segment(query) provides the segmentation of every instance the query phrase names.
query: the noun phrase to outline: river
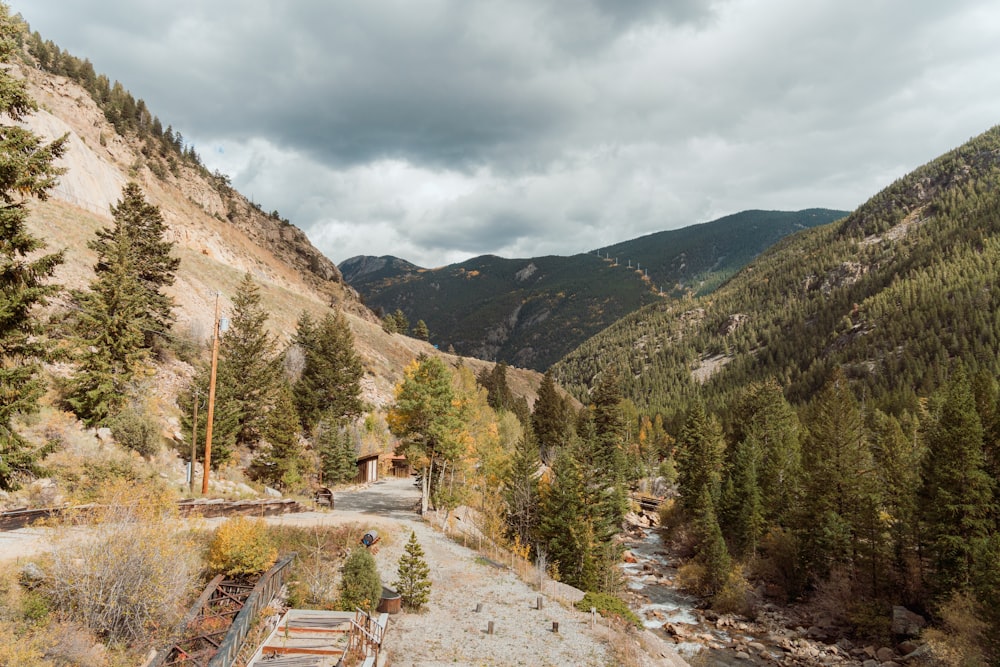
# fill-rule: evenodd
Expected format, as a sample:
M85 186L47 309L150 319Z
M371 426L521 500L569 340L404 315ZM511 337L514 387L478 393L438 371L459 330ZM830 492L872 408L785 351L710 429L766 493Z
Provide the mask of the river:
M713 623L704 620L698 609L699 599L681 591L676 585L677 569L668 557L659 530L647 530L645 538L629 540L625 543L637 562L622 565L630 590L649 601L634 609L648 628L658 632L668 624L678 631L677 638L682 639L675 647L685 659L697 658L697 664L712 667L728 667L769 664L769 660L742 649L742 645L753 643L762 648L773 658L783 658L783 652L775 646L767 646L764 639L747 633L722 630ZM675 639L669 631L666 635L667 640ZM740 648L734 644L734 640L740 640Z

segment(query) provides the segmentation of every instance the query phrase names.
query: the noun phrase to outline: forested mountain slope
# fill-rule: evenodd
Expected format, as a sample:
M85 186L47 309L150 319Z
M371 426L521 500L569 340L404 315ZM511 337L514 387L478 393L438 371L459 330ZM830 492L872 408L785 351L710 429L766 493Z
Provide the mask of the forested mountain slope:
M684 295L708 292L763 250L790 233L839 219L847 213L818 208L798 212L746 211L706 223L645 236L587 254L516 259L482 256L461 263L428 270L394 257L354 257L338 265L346 281L361 293L369 306L387 313L402 310L412 323L422 319L430 329L432 342L470 356L543 370L592 335L627 314L647 304Z
M700 395L718 409L750 382L775 377L793 403L809 398L838 367L863 387L863 392L884 409L915 408L917 399L940 385L952 359L963 359L971 373L983 368L997 375L1000 337L1000 189L1000 128L993 128L890 185L840 222L796 234L767 251L712 294L680 302L660 302L635 313L580 346L556 366L559 379L581 397L602 369L613 368L622 372L627 394L644 410L673 416Z

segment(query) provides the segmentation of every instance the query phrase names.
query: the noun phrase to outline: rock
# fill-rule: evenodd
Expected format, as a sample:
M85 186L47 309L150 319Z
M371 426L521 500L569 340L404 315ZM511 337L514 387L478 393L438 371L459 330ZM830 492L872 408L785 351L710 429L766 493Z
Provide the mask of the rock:
M862 667L878 667L879 663L875 660L869 658L862 663Z
M104 443L110 443L114 441L110 428L104 427L96 429L95 433L98 440Z
M901 660L902 663L918 662L930 655L931 651L929 644L924 644L904 656Z
M623 558L624 562L633 564L637 563L637 559L631 551L625 551L623 554Z
M29 590L33 590L43 583L45 579L45 574L38 565L32 562L27 562L22 567L19 576L19 581L22 586Z
M874 646L866 646L863 650L866 655L873 659L876 657L876 650Z
M748 661L752 658L746 651L739 651L734 654L737 659Z
M805 636L810 639L821 641L825 641L830 638L828 632L824 629L817 626L812 626L805 632Z
M879 667L901 667L900 664L895 661L887 661L880 664Z
M905 656L917 649L918 645L911 641L907 640L899 643L896 647L896 651L900 656Z
M757 652L766 652L766 647L761 643L754 641L748 642L748 647L753 650Z
M891 630L895 636L908 638L917 637L922 629L926 626L926 620L922 616L903 607L898 605L893 607L892 612L892 619Z
M267 486L264 486L264 493L266 497L279 498L283 495L277 490Z
M881 663L891 661L896 657L892 649L885 647L880 647L876 652L876 659Z
M853 643L849 639L845 638L840 638L836 643L837 647L846 652L850 652L854 647Z

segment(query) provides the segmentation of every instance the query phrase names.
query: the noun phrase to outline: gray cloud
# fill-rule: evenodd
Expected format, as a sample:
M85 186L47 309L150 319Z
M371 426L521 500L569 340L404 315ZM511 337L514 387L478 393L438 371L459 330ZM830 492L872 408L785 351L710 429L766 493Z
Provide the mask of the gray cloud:
M751 208L854 207L905 172L999 122L1000 47L991 27L1000 24L1000 8L985 0L950 2L891 0L877 3L801 2L794 0L528 2L410 2L247 1L14 0L33 28L124 84L195 145L207 163L229 173L240 190L304 228L318 246L337 261L354 254L394 254L431 267L484 252L505 255L566 254Z

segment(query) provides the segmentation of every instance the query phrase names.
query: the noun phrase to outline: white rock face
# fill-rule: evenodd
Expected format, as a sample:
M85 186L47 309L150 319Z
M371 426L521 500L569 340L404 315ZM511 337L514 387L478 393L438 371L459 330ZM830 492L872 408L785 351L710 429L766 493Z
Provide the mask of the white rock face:
M110 207L120 199L125 180L119 170L97 155L73 130L68 124L46 111L41 109L25 119L24 125L48 141L68 133L67 150L63 157L57 161L57 165L68 170L59 179L58 184L51 191L52 196L89 210L94 213L110 218Z

